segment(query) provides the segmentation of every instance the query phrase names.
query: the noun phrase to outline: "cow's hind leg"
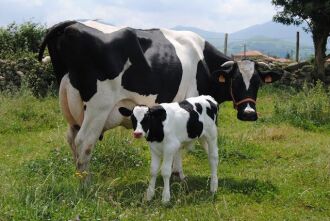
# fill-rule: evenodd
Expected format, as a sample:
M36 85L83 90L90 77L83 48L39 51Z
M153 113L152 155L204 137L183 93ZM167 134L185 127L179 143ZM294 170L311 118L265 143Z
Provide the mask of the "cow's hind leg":
M67 132L67 141L69 144L71 148L73 156L74 162L76 162L77 158L77 149L75 143L75 139L80 128L78 125L69 125Z

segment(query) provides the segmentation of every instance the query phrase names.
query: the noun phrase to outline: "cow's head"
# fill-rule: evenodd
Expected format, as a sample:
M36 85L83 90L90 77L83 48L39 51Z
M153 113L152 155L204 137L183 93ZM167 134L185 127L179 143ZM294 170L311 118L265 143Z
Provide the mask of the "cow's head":
M237 118L244 121L254 121L258 119L256 108L257 93L261 82L270 83L276 81L280 79L282 74L278 71L271 71L268 65L262 62L256 62L248 60L236 61L228 61L221 65L220 70L216 71L215 77L216 77L218 82L223 86L226 85L229 89L230 99L233 101L235 109L237 109ZM267 71L263 71L264 68L268 69Z

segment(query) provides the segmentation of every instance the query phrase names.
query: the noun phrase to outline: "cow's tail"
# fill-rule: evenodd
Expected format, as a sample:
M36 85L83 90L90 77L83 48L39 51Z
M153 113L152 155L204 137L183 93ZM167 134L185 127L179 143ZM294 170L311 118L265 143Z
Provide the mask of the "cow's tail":
M77 21L66 21L55 25L47 30L47 32L40 46L38 57L39 62L41 62L43 58L43 54L46 47L49 41L54 38L64 33L64 29L69 26L73 24L77 23Z

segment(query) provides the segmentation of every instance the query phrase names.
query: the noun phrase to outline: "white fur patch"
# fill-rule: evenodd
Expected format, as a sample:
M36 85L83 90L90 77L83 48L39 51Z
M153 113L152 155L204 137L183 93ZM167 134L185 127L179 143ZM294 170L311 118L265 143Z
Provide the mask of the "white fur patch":
M142 132L144 136L147 132L148 131L144 131L142 127L141 122L143 119L145 115L148 111L148 107L144 106L138 106L133 109L133 114L135 117L137 121L137 126L134 132Z
M89 27L94 28L104 33L108 34L123 28L124 27L118 27L105 24L95 21L91 20L87 20L89 21L81 22L81 23Z
M242 60L244 61L238 61L237 64L238 62L239 71L241 72L243 79L244 82L246 87L246 90L248 90L250 85L250 81L254 73L255 67L255 63L251 61L247 60Z
M173 101L181 101L188 97L193 97L198 96L197 84L196 79L197 68L198 62L204 58L203 54L203 50L205 46L205 41L201 37L194 33L189 31L176 31L165 29L160 29L163 34L167 40L169 40L174 47L177 55L182 65L182 77L179 88L178 92Z

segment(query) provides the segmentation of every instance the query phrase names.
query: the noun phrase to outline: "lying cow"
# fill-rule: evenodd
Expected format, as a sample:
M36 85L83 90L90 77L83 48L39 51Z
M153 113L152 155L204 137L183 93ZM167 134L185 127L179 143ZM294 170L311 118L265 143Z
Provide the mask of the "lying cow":
M164 29L154 29L146 30L127 28L120 28L94 21L68 21L58 24L49 29L42 43L39 53L39 60L42 61L44 51L47 46L56 77L60 85L59 96L61 109L69 126L67 137L72 150L78 171L82 172L87 170L94 145L106 130L122 125L129 128L132 124L119 113L118 108L122 107L131 108L139 104L153 105L166 102L178 102L190 97L195 97L199 95L211 95L219 103L226 101L233 101L236 109L238 119L249 121L257 120L256 103L258 89L261 82L273 82L280 78L280 73L269 70L264 72L259 68L263 63L248 61L234 62L198 35L187 31L176 31ZM174 160L174 170L179 162L179 157Z
M137 106L132 110L122 107L119 108L120 113L124 116L131 118L134 131L134 137L139 138L145 136L150 145L151 155L151 178L149 186L147 190L147 200L151 200L154 195L156 178L161 162L161 156L163 156L163 161L161 171L163 177L164 185L162 200L165 203L170 200L170 190L169 181L172 170L172 166L173 160L179 153L181 145L190 146L194 140L199 139L203 145L208 151L208 157L211 170L211 180L210 189L212 193L216 192L218 185L217 171L218 159L217 132L217 127L216 122L218 109L217 108L217 102L210 96L200 96L187 99L178 103L164 103L150 108L146 106ZM183 176L181 169L180 175Z

